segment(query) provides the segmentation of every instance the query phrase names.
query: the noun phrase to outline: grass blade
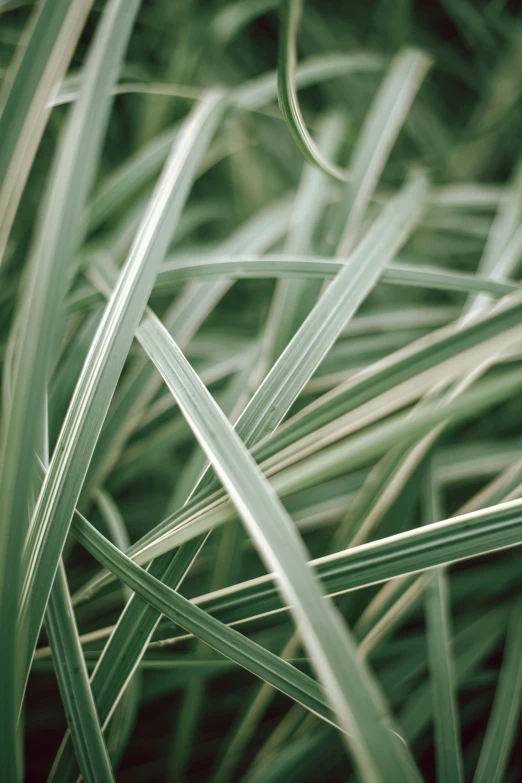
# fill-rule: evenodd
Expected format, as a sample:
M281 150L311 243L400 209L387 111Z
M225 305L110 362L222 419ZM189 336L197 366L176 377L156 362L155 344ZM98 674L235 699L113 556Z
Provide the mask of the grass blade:
M158 291L174 290L182 284L194 279L208 280L221 277L234 279L276 277L322 279L334 276L351 261L312 256L292 255L286 254L268 254L261 256L242 256L237 259L226 259L219 256L210 261L206 258L175 256L167 260L160 271L155 288ZM391 285L422 287L466 293L482 292L496 297L500 297L518 291L520 287L514 283L498 281L482 276L405 263L391 262L384 267L380 282Z
M314 582L308 583L300 541L296 538L276 497L260 479L255 465L224 417L173 343L161 323L149 317L141 324L141 331L148 335L147 346L218 475L224 484L267 563L276 567L282 590L292 602L305 644L309 646L319 674L346 730L358 734L358 742L364 747L349 745L361 768L361 773L369 779L385 779L380 769L381 761L368 751L378 735L382 763L397 765L406 779L415 779L415 774L406 754L401 753L386 720L381 724L384 705L378 691L367 673L359 669L352 641L333 613L329 619ZM355 689L348 680L355 676L359 684ZM306 607L300 597L306 594ZM318 634L319 617L321 630Z
M177 624L191 631L195 636L226 657L270 683L327 721L340 728L334 715L327 704L322 689L314 680L248 638L216 621L178 593L135 564L102 536L80 515L75 516L75 527L79 541L103 564L108 567L137 594L155 608L160 614L164 614Z
M65 73L86 19L93 3L89 0L46 0L38 6L27 34L27 40L13 66L15 73L0 116L0 135L2 142L0 153L0 264L5 251L11 228L21 196L50 113L47 103L50 95Z
M292 281L282 280L277 283L272 301L263 343L263 357L269 370L279 357L318 299L322 283L308 280ZM329 183L322 171L310 166L305 165L292 211L289 229L284 246L285 253L306 253L310 248L315 230L323 212ZM319 147L329 155L339 146L340 138L344 123L338 117L327 117L319 130Z
M50 596L46 614L46 625L55 668L67 718L71 731L82 776L86 783L100 783L114 780L110 761L100 728L82 649L79 640L63 563L60 561Z
M452 646L449 587L446 571L442 568L435 568L426 575L425 597L426 629L434 716L437 780L463 781L463 767L460 734L460 727ZM439 517L431 468L426 478L425 499L425 517L428 524L435 522Z
M164 254L190 188L200 159L216 128L224 107L222 93L211 93L188 120L154 193L116 287L99 326L74 394L36 507L25 555L25 576L20 608L20 628L27 632L28 645L27 668L31 660L53 577L94 447L123 364ZM62 479L65 474L68 479L65 484Z
M89 682L86 664L80 641L63 561L61 557L49 598L45 618L45 625L53 660L54 667L68 724L73 737L76 755L84 781L113 781L114 777L106 745L101 732L95 705ZM46 431L42 453L43 460L48 467L48 435Z
M266 596L266 612L282 611L275 592L269 585L270 577L265 576L260 578L198 597L194 601L212 613L221 614L223 622L243 622L248 617L263 617L262 606L259 615L248 615L250 602L259 600L263 602ZM473 497L456 515L445 522L450 523L453 518L465 516L462 521L457 519L457 529L447 528L447 532L456 534L455 540L460 540L463 530L459 528L463 521L468 525L470 512L481 511L484 515L478 523L477 547L466 553L459 543L455 552L458 556L473 557L490 551L484 544L483 536L486 531L481 528L483 523L489 524L490 508L510 501L514 491L520 493L520 486L522 465L519 461L508 468ZM314 568L322 580L324 589L330 594L338 594L370 585L359 581L346 587L343 575L351 570L350 559L356 548L352 548L310 562L309 566ZM448 564L443 555L441 561L436 558L429 562L426 568ZM398 539L389 537L378 542L384 549ZM517 532L509 545L518 545L522 540ZM81 517L73 521L73 532L82 525ZM358 545L355 559L366 551ZM371 577L371 552L370 557L366 562ZM45 656L45 648L38 652L38 657ZM171 643L173 639L158 643L161 645ZM107 636L109 632L105 629L100 638ZM389 580L396 576L395 572L390 572ZM411 572L407 571L401 576L406 577ZM492 551L497 547L493 538L493 547ZM403 539L409 537L402 533ZM246 609L241 613L242 605ZM520 505L516 514L520 513Z
M518 553L522 544L522 284L522 166L518 139L521 88L516 79L521 27L513 1L483 0L481 14L466 0L418 11L411 0L340 7L295 0L180 1L0 0L0 156L0 434L0 638L0 781L50 776L48 783L103 779L261 780L470 778L496 763L507 783L516 783L519 760L514 748L520 698L514 655L505 655L515 632L519 579ZM452 517L429 523L424 480L429 469L434 498ZM512 693L498 673L510 668Z
M137 596L133 596L126 606L112 636L104 650L93 675L92 686L102 724L109 718L118 701L129 678L137 665L160 618L158 612ZM226 246L231 253L263 246L267 242L271 243L286 226L290 205L283 202L253 217L226 241ZM195 541L175 556L167 555L151 565L151 574L177 589L201 546L201 542ZM71 752L70 737L66 736L60 748L60 762L58 778L63 781L71 778L74 761ZM110 292L112 272L106 263L98 269L98 280L106 293ZM192 290L190 300L193 312L195 302L200 296L200 287L196 285L196 290ZM143 368L147 373L155 366L151 364Z
M505 547L521 545L522 541L522 501L514 500L411 530L314 560L311 564L330 596L365 587L394 578L488 553ZM236 622L261 613L281 611L281 602L272 583L273 575L267 575L195 599L195 603L224 622Z
M281 20L280 39L278 59L278 95L281 112L296 144L306 160L320 169L329 176L340 181L346 181L346 173L336 166L325 159L308 132L299 106L295 78L295 73L297 62L297 35L302 8L302 0L283 0L280 7Z
M414 98L431 64L430 60L423 52L407 49L399 52L393 59L367 115L353 151L349 167L349 180L333 221L332 233L337 243L335 255L339 257L346 257L356 243L360 227L370 199L380 178L389 155L412 104Z
M384 264L392 258L414 229L421 215L427 191L427 182L423 177L418 177L411 182L385 209L352 255L350 265L341 270L302 325L252 399L250 404L238 421L237 432L248 447L273 430L280 422L299 393L337 337L347 321L379 279ZM289 365L293 368L289 379ZM243 435L248 431L248 439Z
M110 410L95 451L84 489L84 495L101 484L120 455L123 448L143 412L161 384L161 379L152 363L145 356L142 361L133 368L132 380L128 381L123 392L116 398ZM163 320L169 332L179 338L182 346L187 345L209 312L226 293L229 286L220 282L207 284L194 282L174 303L164 316ZM276 241L286 228L289 212L289 206L283 199L271 208L262 210L251 218L223 243L220 250L234 254L246 248L252 251L262 251ZM106 287L109 262L104 256L96 256L89 268L88 273L96 284L109 294L114 286L115 279L111 280L111 287Z
M10 643L2 646L2 655L7 659L0 672L0 690L4 693L2 714L13 728L16 723L16 701L20 694L13 695L13 687L19 688L18 678L13 676L16 644L25 643L16 639L15 633L23 540L27 527L27 506L34 475L35 457L44 407L48 373L59 325L60 309L70 273L70 265L81 239L79 232L81 216L95 170L111 106L110 88L116 79L138 6L137 0L125 4L113 0L107 9L88 57L83 85L79 98L71 111L52 167L29 263L29 282L19 307L10 337L17 359L11 392L13 403L2 413L6 419L0 454L0 491L4 500L0 511L1 553L0 572L2 601L1 622ZM2 732L9 754L16 744L8 740L10 728ZM10 706L14 706L14 713L9 713ZM6 772L8 778L15 776Z
M474 778L474 783L499 783L503 780L515 739L522 705L522 651L521 600L515 600L511 610L511 616L508 626L508 633L500 675L492 709Z
M442 406L436 403L424 406L422 410L395 416L359 435L321 449L322 444L318 443L309 455L266 470L269 475L273 475L272 483L279 495L283 497L365 466L380 457L399 442L427 434L430 429L440 424L467 420L494 403L506 398L521 386L522 380L521 372L517 370L496 380L485 382L476 389ZM132 557L142 564L159 555L235 518L234 510L224 500L224 496L216 492L211 497L204 496L198 503L198 498L181 512L167 519L133 546L131 550ZM82 591L84 598L89 597L107 581L107 577L95 577L91 584ZM341 424L337 423L336 438L342 438L344 434Z

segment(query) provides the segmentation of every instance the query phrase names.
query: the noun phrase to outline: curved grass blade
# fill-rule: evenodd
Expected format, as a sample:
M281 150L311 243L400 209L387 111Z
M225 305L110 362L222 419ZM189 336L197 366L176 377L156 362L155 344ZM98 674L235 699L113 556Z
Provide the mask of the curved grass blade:
M385 60L379 53L360 49L349 54L341 53L333 53L309 58L298 66L295 74L297 87L302 88L317 84L349 74L358 73L371 73L383 71ZM271 71L259 77L246 81L230 91L230 103L240 111L260 111L278 97L277 72ZM200 100L204 94L204 89L196 87L161 83L155 84L136 82L129 83L125 82L114 88L114 94L152 94ZM66 79L48 103L53 106L73 102L78 94L78 85ZM475 197L490 203L491 200L498 201L498 191L491 187ZM161 135L156 137L159 143Z
M88 217L90 228L95 229L109 218L122 203L136 195L137 190L158 174L165 160L178 128L174 127L157 136L137 152L135 156L107 177L93 198ZM357 51L350 54L334 54L311 58L299 66L296 75L298 86L305 87L347 74L372 72L382 70L384 59L376 53L365 51ZM259 111L277 97L277 76L273 71L247 82L232 90L230 95L231 103L240 111ZM114 94L133 92L137 94L151 92L162 95L182 95L200 100L205 90L194 88L173 88L171 84L157 85L121 84L113 90ZM75 100L78 93L78 84L76 79L73 88L66 79L51 103L55 105Z
M149 314L140 326L140 335L148 350L187 419L213 467L229 493L265 561L275 569L283 592L292 604L304 643L308 646L318 673L346 731L357 735L357 744L350 742L349 746L361 770L361 774L369 779L385 780L384 768L398 768L405 779L417 779L413 764L405 750L400 747L388 721L382 696L368 671L359 665L353 641L334 612L329 617L316 583L310 579L302 543L295 533L283 508L264 480L239 438L160 322ZM378 744L371 750L378 737Z
M505 630L506 620L506 614L503 608L496 607L495 611L491 611L471 623L459 633L455 639L455 647L456 651L455 664L457 680L461 682L491 655ZM429 725L431 714L429 692L429 683L425 682L418 688L407 702L401 712L401 726L411 742L419 738Z
M432 598L430 605L432 622L428 627L437 623L432 635L436 635L435 645L443 643L443 654L447 652L449 641L444 634L438 634L442 610L438 584L431 587L431 580L443 569L434 569L425 576L417 577L405 576L386 583L360 617L354 631L359 641L359 655L368 656L383 639L390 634L404 616L426 591ZM384 465L378 464L379 473L374 478L370 472L371 483L366 482L361 492L355 498L356 510L349 512L349 525L341 525L336 529L332 549L337 551L348 546L352 547L365 542L376 521L382 513L382 499L375 492L386 488L391 476L400 476L400 460L411 452L412 459L419 461L408 442L395 456L395 450L389 452L383 459ZM221 781L228 780L239 755L255 730L272 696L272 690L265 684L258 689L256 696L245 715L241 717L230 741L226 745L216 778ZM442 766L443 770L447 767L451 773L448 777L443 771L441 779L458 780L453 773L451 759L456 755L458 771L459 753L453 754L454 743L450 743L453 736L452 723L449 728L448 764ZM483 493L484 501L490 503L510 499L504 496L494 500L499 493L488 488ZM280 656L295 655L298 638L294 634ZM440 713L446 735L447 717L452 711L435 709L435 721ZM444 681L439 686L441 697L437 693L434 699L435 706L445 692ZM398 591L398 596L383 614L383 604L393 598ZM443 674L447 671L445 654L441 666ZM294 707L291 712L298 713L300 708ZM428 446L434 439L428 435ZM440 519L439 515L430 520ZM392 501L387 497L388 504Z
M17 211L21 196L50 113L47 103L49 96L65 73L93 2L89 0L44 0L36 9L26 34L25 46L19 47L20 54L13 63L14 75L0 115L0 137L2 141L0 149L0 264L3 257L13 221Z
M50 596L46 614L46 625L55 668L68 723L70 727L81 773L86 783L103 783L114 780L107 749L100 729L96 708L88 680L88 674L77 630L64 568L61 559Z
M507 638L498 684L475 775L473 779L474 783L500 783L504 778L513 744L515 740L522 704L522 625L521 621L522 611L522 600L516 599L512 606Z
M281 22L280 27L280 38L278 58L278 95L280 109L291 134L297 146L307 161L321 169L327 175L338 181L345 181L347 177L346 172L325 159L309 133L300 109L297 93L295 77L297 62L297 35L302 9L302 0L282 0L280 7Z
M25 661L26 671L30 663L53 578L90 459L126 356L153 285L156 273L166 251L202 156L216 129L224 108L223 93L213 91L188 119L156 188L115 289L102 318L71 402L35 511L24 559L24 583L20 605L20 627L27 635L28 654Z
M108 754L115 768L126 747L129 738L135 724L139 709L142 684L142 677L140 672L135 672L113 713L111 720L106 729ZM105 491L99 491L96 495L96 503L99 511L108 529L110 539L122 552L129 548L130 540L124 521L118 508L112 497ZM128 600L133 593L125 586L123 594ZM50 775L49 783L52 778Z
M269 704L273 697L273 689L266 683L261 683L254 697L247 705L247 709L242 711L236 723L232 728L231 735L227 737L222 750L214 776L215 783L224 783L229 780L234 769L238 763L245 748L251 739ZM301 645L301 641L297 633L293 633L281 652L280 659L289 660L296 654Z
M114 500L106 490L99 490L96 494L95 499L96 505L108 531L110 540L122 551L126 551L130 546L130 539L125 524L118 508ZM126 594L127 600L132 595L128 590Z
M460 733L460 727L452 646L451 615L448 578L444 568L438 567L425 575L425 600L426 632L435 729L436 766L438 780L464 781ZM439 518L440 514L437 507L436 489L433 484L433 476L431 468L427 471L424 502L426 523L431 524Z
M345 187L345 192L338 205L332 222L331 233L336 243L335 256L346 257L356 244L361 224L372 196L400 130L408 114L415 96L431 64L430 58L418 50L406 49L399 52L392 61L367 115L353 151L349 167L349 180Z
M312 308L320 293L321 283L304 280L293 282L283 280L277 283L263 339L261 365L271 368ZM291 214L290 226L285 243L285 252L303 252L309 247L316 227L323 210L329 184L321 171L315 167L305 166ZM171 774L181 774L187 759L187 749L199 715L199 707L203 694L203 684L200 678L194 678L189 683L185 692L179 719L179 727L172 752L173 765ZM319 134L319 148L325 150L328 158L339 144L343 123L336 117L328 117L322 124ZM232 547L224 537L229 531L233 541L238 526L234 524L223 529L220 544L220 550L232 551ZM271 688L261 686L261 692L273 693Z
M520 225L522 221L522 159L516 168L508 187L504 200L500 205L488 235L486 243L478 267L479 272L486 275L491 279L505 282L513 272L516 265L522 253ZM486 296L471 298L467 303L463 313L464 318L468 318L472 314L481 310L489 302Z
M81 240L81 215L94 175L111 105L111 88L117 77L138 5L137 0L127 3L113 0L107 7L88 55L82 89L77 102L72 108L52 166L29 262L27 285L17 313L10 339L16 350L15 372L11 391L13 403L2 413L6 419L2 435L0 458L0 491L2 498L0 513L0 589L1 599L0 620L7 642L1 646L0 690L4 707L0 713L12 726L16 726L16 702L21 693L13 695L13 688L21 689L15 661L22 659L21 646L25 643L23 635L17 640L15 632L17 617L23 541L27 528L27 503L34 474L40 424L43 416L48 373L59 325L60 309L70 274L70 265ZM16 744L9 741L9 729L0 731L10 753ZM80 13L78 7L73 7L75 18ZM65 30L71 34L68 22ZM15 711L9 715L11 705Z
M349 264L340 271L311 312L284 351L238 421L237 432L247 446L253 445L262 437L272 432L280 422L339 334L349 318L378 281L385 264L391 260L415 228L421 216L427 194L427 182L424 177L420 176L412 180L386 207L353 253ZM289 365L293 368L289 379Z
M289 687L284 676L287 671L295 694L293 698L306 706L310 705L310 699L307 695L304 700L300 685L309 682L305 690L321 690L309 678L294 669L291 665L260 647L247 638L221 625L171 589L156 580L115 549L82 518L77 517L81 531L79 539L99 561L106 565L146 600L179 625L193 631L197 637L225 655L269 682L275 687L290 695ZM312 711L324 718L325 710L320 705L320 700L316 697L317 703ZM338 725L335 720L330 720L334 725Z
M172 747L167 764L169 777L179 780L183 778L194 742L195 735L201 720L201 713L206 697L205 680L198 676L187 679L172 741ZM241 541L244 535L241 525L237 523L222 528L215 560L209 582L210 589L216 589L225 584L237 573L242 555ZM220 407L230 421L234 422L249 398L249 391L253 386L252 380L258 378L258 351L254 351L250 360L229 385ZM183 471L175 489L172 507L177 509L186 501L208 464L204 452L197 447ZM205 645L198 640L194 648L194 656L199 657L205 654Z
M522 306L522 297L515 295L502 300L493 310L475 319L462 329L458 322L420 339L393 354L383 361L377 362L306 407L291 419L283 424L275 436L260 444L255 451L256 461L263 462L273 455L278 454L280 459L283 448L296 449L302 454L309 433L313 433L316 440L318 429L360 407L359 419L364 412L363 406L368 402L372 408L383 403L385 393L395 394L393 388L411 389L411 393L401 398L400 407L418 398L440 379L440 373L444 371L444 378L448 381L475 367L479 363L496 351L513 344L518 338L517 323ZM397 408L387 407L388 414ZM436 366L438 371L430 375Z
M496 549L495 541L490 551L484 544L482 526L484 522L489 523L490 510L496 514L502 504L509 501L515 491L520 494L521 487L522 463L519 461L508 468L462 507L459 513L444 522L448 525L447 532L456 536L455 540L460 541L471 512L480 511L481 520L477 521L480 542L477 538L477 548L466 553L464 549L459 550L460 545L454 550L458 558L474 557ZM275 591L269 585L270 577L265 576L257 579L197 597L193 601L213 614L222 614L221 621L235 623L263 616L263 606L258 615L249 615L250 602L266 598L266 613L281 611ZM370 582L351 584L346 586L344 582L345 566L350 572L350 559L354 551L364 554L364 545L311 561L309 564L319 575L328 594L340 594L362 587L369 586ZM440 561L436 557L428 562L425 569L447 564L444 554ZM522 543L522 533L516 531L508 546L513 546ZM375 543L385 548L399 539L392 536ZM412 572L407 570L401 574L390 572L389 579L405 577ZM171 644L177 637L152 644L161 646ZM371 577L371 558L365 561L367 566L367 575ZM104 638L110 633L110 629L102 629L99 638ZM73 532L83 523L79 520L73 520ZM457 526L454 530L449 526L454 518L457 522ZM38 657L48 654L44 648L38 651ZM522 515L520 505L514 509L516 514ZM85 643L92 638L88 633L84 638ZM451 557L451 543L446 553ZM519 522L515 522L515 528L520 528ZM408 539L408 534L400 534L404 538ZM459 529L464 520L466 525ZM241 614L241 606L246 607ZM95 635L92 640L99 637Z
M242 256L237 259L224 258L217 255L214 261L207 258L176 256L169 257L162 267L157 279L155 290L160 291L174 290L182 284L194 279L208 280L221 277L237 279L284 277L295 278L323 279L335 276L350 261L311 256L285 254L266 254L262 256ZM472 274L456 272L421 265L396 262L391 262L384 267L379 283L403 286L422 287L466 293L482 292L497 297L501 297L519 290L520 286L515 283L497 281L487 277ZM92 298L93 294L90 290L85 296Z
M45 625L52 655L53 663L68 724L74 740L75 752L84 781L113 781L114 777L107 749L100 727L90 684L84 655L79 637L62 557L60 559L57 572L50 594L45 616ZM48 435L45 431L42 456L48 466ZM45 469L42 463L42 479L45 474Z
M161 385L161 379L149 358L145 357L133 366L133 374L112 405L96 448L83 491L84 496L102 483L117 460L125 444L148 404ZM190 341L208 314L227 291L230 285L222 282L206 283L195 282L187 288L168 310L163 319L166 327L171 334L175 334L184 346ZM220 247L220 251L234 255L246 249L261 252L279 239L286 229L291 205L282 199L253 216L237 229ZM112 262L104 256L96 256L92 260L87 273L98 287L108 296L114 285L115 278L110 281L112 285L106 286L109 267Z
M253 658L256 662L261 649L264 660L262 664L275 658L278 674L283 666L293 668L285 662L269 653L241 636L232 637L232 643L229 648L223 638L222 626L214 626L218 633L212 638L207 633L207 625L212 618L205 615L188 615L190 604L179 595L144 572L111 545L78 514L74 520L79 539L84 546L107 567L113 571L133 589L142 595L176 623L188 629L193 619L196 619L196 635L241 665L245 665L251 671L256 667L256 672L260 671L250 657L244 658L244 642L249 645L249 654L253 649ZM288 694L286 682L279 680L282 685L277 685L273 676L265 674L269 669L265 666L264 670L259 676ZM474 652L471 660L467 662L457 660L457 668L460 673L477 659ZM327 719L320 706L315 712L321 717ZM308 697L302 700L299 696L296 700L307 705ZM414 533L425 532L427 528L421 528ZM427 701L424 693L422 703L426 706ZM522 517L519 502L518 515ZM298 678L292 677L293 683ZM408 725L413 724L410 719ZM503 504L510 506L514 504Z
M263 340L263 360L269 370L286 347L318 299L321 289L321 282L310 280L289 281L284 279L278 281L272 300ZM284 247L285 253L305 253L310 249L317 226L323 212L329 188L329 182L321 170L311 166L305 165L293 206L289 228ZM326 116L318 131L318 146L330 157L339 146L345 123L337 116Z
M478 556L507 547L520 545L522 541L522 500L515 500L424 526L317 559L310 563L319 577L329 595L336 595L398 577ZM267 575L194 599L195 603L224 622L238 622L259 614L281 611L282 605L272 581L274 575Z
M178 593L139 567L118 550L90 525L81 515L77 514L75 523L79 541L104 565L108 567L142 599L176 623L190 631L198 638L223 655L271 684L325 720L340 729L339 724L327 703L322 689L313 679L238 632L223 626Z
M188 413L189 421L193 421L194 417L201 422L199 426L211 427L213 404L209 406L212 398L207 398L209 403L205 403L205 399L203 395L204 388L198 387L199 381L194 377L191 378L192 372L188 365L184 365L184 361L181 354L178 354L161 324L149 314L140 327L140 338L164 375L168 376L169 370L171 373L182 372L182 377L178 377L178 382L181 382L181 388L187 390L192 387L192 397L177 397L178 403L182 409L188 405L189 415ZM240 507L245 511L252 530L261 536L260 540L264 541L263 534L257 532L256 514L265 519L268 526L268 519L266 515L266 509L271 507L271 503L275 501L275 496L268 495L262 501L257 499L256 490L249 487L243 487L240 478L235 479L236 484L231 483L230 488L239 494L237 501ZM334 688L342 688L341 679L330 669L331 663L328 658L329 653L328 649L323 647L322 641L317 646L317 638L313 629L313 625L309 624L306 609L301 609L300 619L301 625L309 629L310 638L309 642L320 657L326 669L326 682L330 683L336 682L340 683ZM220 473L223 463L228 466L227 470L234 476L234 466L237 460L234 460L232 465L230 455L234 453L235 448L238 448L240 442L236 441L237 447L232 446L230 441L224 451L219 449L216 453L222 456L217 457L213 450L218 448L217 436L213 435L210 443L203 439L203 435L198 432L202 439L201 443L207 452L207 456L214 459L214 468ZM393 759L394 755L402 766L406 763L406 770L405 774L410 774L410 768L409 764L401 760L401 753L396 757L397 749L396 740L392 740L388 747ZM373 707L367 705L364 698L358 695L358 705L366 715L369 725L372 721L371 717ZM286 583L286 589L291 591L294 600L299 608L299 591L294 584L283 581L284 586ZM418 183L417 186L413 186L407 190L408 200L403 195L403 200L411 205L411 197L415 194L418 198L419 188ZM271 562L278 563L281 553L275 554L273 546L269 544L268 552L266 556L271 558ZM241 471L241 475L248 475L248 471L252 471L253 477L256 473L253 463L251 469L242 464ZM343 707L341 698L340 703L340 707L345 710L345 720L349 722L346 725L352 726L349 709L346 709L346 705ZM342 645L350 644L346 640L341 644L340 640L335 641L336 635L339 631L335 631L332 640L333 649L336 649L335 645ZM308 594L308 602L312 601L310 596L314 594L309 591L315 589L312 585L307 586ZM280 578L283 580L289 579L285 571ZM169 384L171 391L175 394L176 388L171 384ZM224 427L219 437L225 438L225 428ZM226 423L227 433L229 426L221 415L222 423ZM276 506L274 505L269 518L275 513ZM379 701L379 697L375 693L371 698ZM292 547L289 543L287 548L291 556ZM176 364L173 368L169 363L176 360ZM371 733L375 732L375 725L372 726ZM293 578L299 582L300 577L296 576ZM168 348L171 344L171 352L169 355ZM337 691L333 699L338 698ZM251 499L248 492L253 492ZM345 652L341 656L340 660L344 658ZM253 487L255 487L254 479L252 478ZM172 377L176 380L176 373ZM227 479L227 475L223 474L224 478ZM373 742L371 738L366 741ZM269 501L271 496L274 501ZM326 633L323 626L323 634ZM366 713L366 709L369 709L369 713ZM168 355L163 354L166 350ZM204 416L203 420L198 417ZM163 360L165 364L160 364ZM244 494L246 489L248 494ZM336 655L332 651L331 655ZM206 407L209 407L206 413ZM236 485L239 480L239 486ZM343 698L347 700L348 696ZM390 742L390 736L387 741ZM333 680L329 679L333 676ZM284 524L280 522L279 525ZM280 536L281 532L277 534Z
M140 189L160 173L162 167L166 160L179 132L179 125L165 131L154 138L140 149L137 153L104 179L94 195L88 208L86 220L90 231L96 230L108 219L128 200L137 194Z
M224 259L219 257L211 261L202 257L171 256L160 270L155 286L155 292L175 291L181 285L194 280L211 280L217 278L237 279L278 278L322 280L335 276L349 261L312 256L294 256L270 253L262 256L242 256L237 259ZM392 262L383 268L379 284L424 288L468 294L483 293L496 299L521 290L517 283L497 281L480 275L456 272L421 265L396 262ZM69 313L90 308L104 299L100 294L89 286L84 286L68 299Z
M367 465L403 440L425 435L432 428L450 422L465 421L496 402L506 399L520 388L522 377L520 371L516 370L497 379L483 383L475 390L443 406L436 404L427 405L420 411L397 415L361 434L323 448L320 443L307 456L270 468L263 465L268 475L274 474L272 483L278 494L284 497ZM220 494L216 493L210 498L206 498L160 524L154 533L147 534L132 548L131 555L141 564L216 527L236 517L233 510ZM334 440L342 438L344 431L338 423ZM97 589L107 580L98 576L95 583ZM91 586L84 592L84 599L90 592Z
M133 596L126 606L114 631L100 658L92 679L93 691L102 724L108 718L118 701L129 678L137 665L160 618L159 613L137 596ZM225 242L230 253L264 246L272 241L285 230L289 213L290 203L283 201L263 210L248 221ZM196 540L174 557L170 554L151 565L151 574L177 589L201 546ZM59 752L60 760L57 777L61 781L72 779L74 771L74 758L71 752L70 737L65 736ZM106 263L98 269L98 281L106 293L110 292L112 272ZM191 303L196 299L191 293Z

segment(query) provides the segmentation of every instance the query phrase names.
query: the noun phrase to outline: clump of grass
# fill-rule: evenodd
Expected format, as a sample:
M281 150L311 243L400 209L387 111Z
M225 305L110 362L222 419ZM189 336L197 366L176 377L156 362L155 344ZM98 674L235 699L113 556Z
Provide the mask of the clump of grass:
M0 441L0 780L157 780L260 781L281 780L518 780L522 763L516 744L522 696L518 548L522 541L522 487L520 390L522 181L520 160L520 33L516 3L366 3L351 7L297 0L220 2L44 0L34 3L0 2L3 99L0 121L0 266L2 399Z

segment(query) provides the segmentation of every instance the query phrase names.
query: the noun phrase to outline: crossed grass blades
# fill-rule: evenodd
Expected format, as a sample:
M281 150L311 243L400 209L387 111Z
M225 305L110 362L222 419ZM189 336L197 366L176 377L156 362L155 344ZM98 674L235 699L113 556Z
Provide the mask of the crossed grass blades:
M151 780L268 781L362 780L515 781L522 775L517 739L522 693L522 609L517 547L522 543L521 346L522 161L519 157L521 35L516 3L366 3L348 7L295 0L202 3L125 0L1 0L0 315L2 384L0 446L0 780Z

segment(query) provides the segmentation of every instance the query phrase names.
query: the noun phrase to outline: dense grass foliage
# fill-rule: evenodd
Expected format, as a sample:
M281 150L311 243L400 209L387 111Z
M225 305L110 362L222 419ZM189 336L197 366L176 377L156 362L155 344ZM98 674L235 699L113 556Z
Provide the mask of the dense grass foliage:
M520 712L522 704L522 600L519 559L522 540L522 290L519 284L522 255L522 27L520 3L494 0L323 2L312 0L0 0L0 629L0 782L205 781L218 783L327 780L515 782L522 779Z

